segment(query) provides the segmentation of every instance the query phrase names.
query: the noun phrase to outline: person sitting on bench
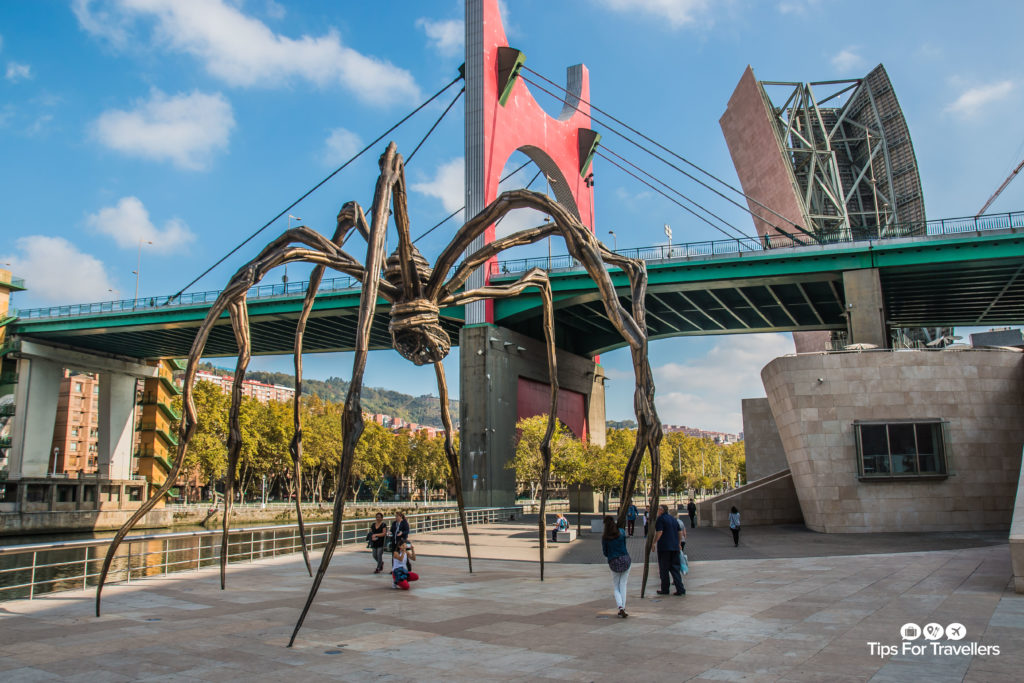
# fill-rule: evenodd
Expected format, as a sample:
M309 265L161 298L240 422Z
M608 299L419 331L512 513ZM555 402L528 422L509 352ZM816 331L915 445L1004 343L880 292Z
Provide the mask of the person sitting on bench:
M557 541L557 534L560 532L564 532L569 530L569 522L560 512L556 516L555 528L551 532L551 541Z

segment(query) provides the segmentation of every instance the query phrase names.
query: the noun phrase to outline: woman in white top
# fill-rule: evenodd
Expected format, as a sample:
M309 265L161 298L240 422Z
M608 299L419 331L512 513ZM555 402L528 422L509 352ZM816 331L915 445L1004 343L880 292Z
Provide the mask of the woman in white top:
M740 515L738 509L734 506L732 506L729 518L729 524L733 537L735 546L738 547L738 542L741 524L740 523Z
M411 544L408 544L403 538L397 541L393 555L393 567L392 572L394 589L410 590L410 581L416 581L420 578L417 573L409 571L406 566L407 559L416 560L416 556Z

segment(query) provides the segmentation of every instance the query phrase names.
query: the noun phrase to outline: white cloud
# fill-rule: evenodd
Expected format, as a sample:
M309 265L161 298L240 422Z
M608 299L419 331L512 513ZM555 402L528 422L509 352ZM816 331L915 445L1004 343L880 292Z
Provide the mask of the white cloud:
M657 390L656 403L662 423L679 424L735 433L743 429L740 399L765 396L760 376L761 369L774 358L795 352L791 334L756 334L723 337L707 354L689 360L684 363L670 363L652 369Z
M358 135L344 128L336 128L331 130L325 142L325 148L323 154L323 162L330 166L337 166L346 161L356 153L364 146Z
M444 210L450 213L463 206L465 202L465 182L464 159L460 157L440 165L433 179L427 181L409 184L412 190L440 199ZM500 238L522 229L534 227L542 224L545 214L532 209L518 209L511 212L496 225L496 236ZM518 174L499 186L499 192L522 187L533 174L525 169ZM520 164L508 165L502 172L502 177L507 175ZM454 218L463 223L466 219L463 211Z
M832 57L831 62L834 68L842 72L848 72L860 68L865 64L865 60L856 52L857 48L852 46L840 50L841 51Z
M286 8L279 3L272 0L266 0L266 13L269 18L277 20L283 19L286 15Z
M409 184L411 189L420 193L440 199L446 212L450 213L464 206L465 200L465 181L464 158L460 157L443 164L438 168L433 179L423 182ZM464 221L464 211L455 218L460 221Z
M142 242L142 247L148 250L159 252L173 252L194 241L195 236L184 222L175 218L165 221L162 230L153 224L145 207L139 199L133 196L121 198L115 206L102 208L97 212L86 217L86 224L97 232L112 237L120 248L137 248Z
M947 106L946 110L966 118L974 117L985 107L1005 98L1014 90L1015 85L1010 79L999 82L970 88L962 93L953 103Z
M818 0L783 0L777 4L777 10L782 14L792 14L801 15L806 13L809 8L817 4Z
M152 42L171 51L190 55L201 61L208 72L232 86L247 87L271 87L300 78L323 88L342 85L368 104L382 105L419 99L421 93L410 73L384 60L362 54L343 45L336 30L330 29L321 38L305 35L295 39L275 33L264 23L244 13L233 4L224 0L102 0L96 10L91 0L75 0L74 9L82 29L121 47L132 41L131 31L134 19L150 19L153 23Z
M106 146L129 155L161 161L170 161L181 169L200 170L208 167L214 151L227 148L230 131L235 126L231 105L221 93L207 94L196 92L170 97L154 88L148 101L140 101L133 110L107 110L93 124L94 135Z
M72 0L72 10L81 27L89 33L108 41L112 45L119 48L125 47L129 42L129 32L132 24L131 17L121 12L119 8L113 3L99 2L99 7L94 7L95 0Z
M22 80L30 80L33 76L31 66L27 64L23 64L11 61L6 64L5 79L13 83Z
M43 304L57 303L68 304L70 296L81 302L108 300L115 297L110 290L114 289L103 262L91 255L82 252L64 238L33 235L20 238L15 241L16 254L0 256L0 261L11 263L10 270L25 278L32 299Z
M680 28L698 23L711 24L709 12L712 3L708 0L601 0L606 6L615 11L631 13L643 13L652 15L656 18L668 22L671 28Z
M453 55L463 51L465 30L463 20L443 20L435 21L420 17L416 22L416 26L422 29L430 41L433 48L443 55Z

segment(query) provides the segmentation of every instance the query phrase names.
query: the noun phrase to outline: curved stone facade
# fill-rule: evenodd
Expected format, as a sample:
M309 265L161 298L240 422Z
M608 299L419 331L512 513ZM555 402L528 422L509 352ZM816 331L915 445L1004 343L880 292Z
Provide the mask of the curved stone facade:
M807 528L822 532L923 531L999 529L1010 528L1024 442L1024 353L996 350L957 351L887 351L804 354L777 358L762 369L762 378L778 428ZM939 480L902 480L864 481L859 475L854 420L936 419L947 420L947 478Z

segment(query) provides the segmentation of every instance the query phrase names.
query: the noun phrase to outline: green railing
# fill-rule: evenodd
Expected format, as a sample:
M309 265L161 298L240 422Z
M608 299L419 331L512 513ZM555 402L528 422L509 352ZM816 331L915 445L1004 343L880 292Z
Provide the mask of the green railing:
M814 234L795 231L788 234L774 234L762 237L750 237L620 249L615 250L616 254L647 261L762 252L776 249L896 239L919 236L959 235L989 231L1024 228L1024 211L969 217L951 218L922 222L897 224L884 228L882 233L867 234L855 228L853 234ZM165 296L20 310L20 320L85 316L115 313L120 314L214 303L222 290L210 290L203 292L182 294L176 298ZM546 270L573 268L579 266L570 255L491 262L491 275L518 273L537 267ZM308 280L290 283L258 285L248 289L247 300L303 296L308 288ZM360 281L350 276L322 280L318 291L324 293L359 289Z

